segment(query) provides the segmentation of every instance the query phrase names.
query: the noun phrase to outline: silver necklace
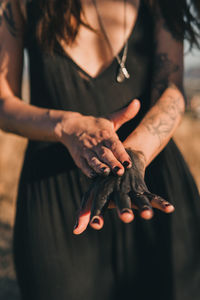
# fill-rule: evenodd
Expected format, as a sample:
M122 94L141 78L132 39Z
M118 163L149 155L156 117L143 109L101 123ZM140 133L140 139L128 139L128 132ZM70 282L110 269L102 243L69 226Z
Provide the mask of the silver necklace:
M124 82L125 79L129 79L130 77L130 75L125 65L127 57L128 49L128 40L126 41L125 42L126 23L126 0L124 0L124 47L123 51L122 58L117 54L118 55L114 55L114 52L111 44L105 29L101 18L97 3L97 0L92 0L96 11L99 24L100 27L110 51L112 54L117 60L119 67L116 78L117 82L120 83Z

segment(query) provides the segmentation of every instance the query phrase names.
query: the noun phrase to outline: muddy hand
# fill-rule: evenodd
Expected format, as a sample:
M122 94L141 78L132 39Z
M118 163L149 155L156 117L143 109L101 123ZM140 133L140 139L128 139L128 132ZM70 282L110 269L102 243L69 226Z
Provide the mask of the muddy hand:
M134 214L132 208L138 209L141 217L147 220L153 218L153 208L156 208L166 213L170 213L174 211L174 207L170 203L159 196L151 193L148 189L144 181L145 163L143 155L141 152L126 149L132 160L132 167L126 170L125 174L121 177L111 175L106 178L98 177L90 187L89 191L84 195L78 218L77 226L74 230L74 234L80 234L87 228L88 224L93 228L98 230L102 228L104 223L103 216L104 213L107 208L116 208L120 219L124 222L127 223L131 222L134 218Z

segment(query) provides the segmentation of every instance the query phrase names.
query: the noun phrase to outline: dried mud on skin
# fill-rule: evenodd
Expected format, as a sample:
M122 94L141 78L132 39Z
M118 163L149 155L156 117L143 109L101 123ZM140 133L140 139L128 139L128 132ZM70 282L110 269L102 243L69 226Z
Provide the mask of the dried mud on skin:
M23 156L26 144L26 140L10 134L5 134L0 131L0 300L20 300L20 296L17 284L15 278L15 274L13 266L12 253L12 243L13 225L15 213L15 203L18 181L23 159ZM190 115L186 115L174 136L175 140L184 156L194 176L200 191L200 156L199 152L200 146L200 120L191 118Z

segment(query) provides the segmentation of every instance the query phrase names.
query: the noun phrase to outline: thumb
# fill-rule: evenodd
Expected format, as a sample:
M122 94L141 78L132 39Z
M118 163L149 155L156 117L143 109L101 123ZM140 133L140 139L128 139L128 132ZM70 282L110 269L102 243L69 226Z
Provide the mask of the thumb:
M140 107L140 102L138 99L134 99L128 106L108 116L109 120L113 122L114 128L116 132L122 125L135 117L139 111Z

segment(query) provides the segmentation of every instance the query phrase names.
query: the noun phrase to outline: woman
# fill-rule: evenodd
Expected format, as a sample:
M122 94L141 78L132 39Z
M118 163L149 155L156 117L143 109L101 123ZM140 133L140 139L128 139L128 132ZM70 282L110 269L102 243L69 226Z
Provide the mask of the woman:
M14 254L17 276L23 299L46 300L63 299L118 299L122 298L176 300L199 299L200 283L199 239L200 235L199 219L200 215L199 195L190 173L180 153L171 138L185 109L184 97L182 91L183 49L183 38L187 36L192 45L198 42L192 24L200 25L192 16L185 1L168 1L118 0L50 1L46 0L22 1L3 0L1 4L0 34L1 38L1 88L0 125L2 129L30 138L21 175L18 197L14 239ZM133 204L140 212L132 223L134 217L129 199L116 216L114 208L105 211L103 227L102 206L100 213L95 210L90 216L92 197L80 213L78 222L73 230L76 214L79 210L82 196L88 189L94 176L100 175L97 180L105 193L108 180L124 184L127 173L133 182L140 182L135 191L139 199ZM23 48L28 50L30 62L31 94L31 106L20 101ZM146 199L143 191L147 192L143 179L146 168L145 181L151 192L157 194L167 200L148 194ZM193 7L199 10L199 1L192 0ZM138 191L140 184L143 189Z

